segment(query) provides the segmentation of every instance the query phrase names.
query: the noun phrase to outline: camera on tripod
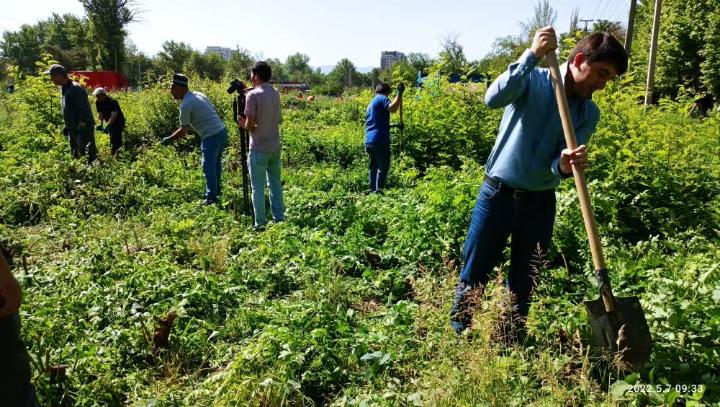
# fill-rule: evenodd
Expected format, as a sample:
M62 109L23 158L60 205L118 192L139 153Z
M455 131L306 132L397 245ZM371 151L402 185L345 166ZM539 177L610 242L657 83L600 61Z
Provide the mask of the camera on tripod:
M228 88L226 90L228 94L233 94L231 93L236 92L239 94L243 95L243 92L246 88L243 82L242 82L237 79L233 79L230 83Z

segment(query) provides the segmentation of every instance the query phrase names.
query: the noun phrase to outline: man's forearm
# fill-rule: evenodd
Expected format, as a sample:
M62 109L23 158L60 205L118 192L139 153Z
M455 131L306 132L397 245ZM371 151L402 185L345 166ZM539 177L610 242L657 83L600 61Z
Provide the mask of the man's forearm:
M400 96L396 96L395 98L388 108L388 111L392 113L395 113L398 109L400 105L402 102L402 97Z

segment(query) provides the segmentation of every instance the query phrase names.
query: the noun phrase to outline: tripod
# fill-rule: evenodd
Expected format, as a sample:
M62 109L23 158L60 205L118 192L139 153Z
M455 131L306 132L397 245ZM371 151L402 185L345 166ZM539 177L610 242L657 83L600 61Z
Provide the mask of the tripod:
M250 194L250 184L248 166L247 162L249 146L249 136L247 130L244 129L238 126L240 143L240 166L242 174L242 180L243 184L242 188L243 192L243 201L239 213L250 214L253 218L254 223L254 212L252 209ZM233 98L233 117L235 122L237 122L239 116L244 117L245 101L244 86L237 89L237 94Z

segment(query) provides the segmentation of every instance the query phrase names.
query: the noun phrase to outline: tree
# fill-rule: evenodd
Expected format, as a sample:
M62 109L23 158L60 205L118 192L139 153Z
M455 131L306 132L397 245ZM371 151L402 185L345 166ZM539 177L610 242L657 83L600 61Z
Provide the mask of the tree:
M46 36L44 39L44 51L50 53L54 59L69 69L83 70L91 66L90 55L92 52L92 44L89 39L91 35L91 28L88 20L69 14L61 15L53 14L45 23Z
M429 69L433 62L432 58L428 55L423 53L413 53L408 53L407 60L408 64L410 65L417 75L418 71L425 75L429 74Z
M440 74L447 75L454 73L463 73L467 62L464 52L464 47L459 43L457 34L447 34L442 40L442 46L443 50L440 53L438 59L438 70Z
M711 90L717 95L720 90L720 69L716 63L720 61L717 56L720 51L720 37L718 30L720 15L720 3L716 0L696 0L691 2L678 0L667 0L663 2L655 81L655 93L660 96L675 98L680 94L681 89L700 91L704 88ZM634 42L638 47L632 58L632 69L645 72L647 68L647 59L654 8L654 1L643 0L638 4L636 18L636 37Z
M284 65L285 71L290 81L310 83L313 79L313 71L309 64L310 57L299 52L292 55L288 56Z
M93 39L95 43L95 62L101 69L118 70L123 69L125 60L125 47L124 43L127 36L126 26L137 19L137 11L135 7L135 0L79 0L82 4L92 25Z
M272 73L271 80L277 82L285 82L289 80L287 75L283 63L279 59L275 58L269 58L264 60L271 68Z
M344 88L351 87L358 82L358 74L355 66L349 59L345 58L340 60L330 73L328 79Z
M255 61L247 50L238 46L235 51L231 53L229 61L227 63L226 72L231 76L244 81L248 81L250 71Z
M152 73L153 65L153 60L143 53L138 51L137 47L130 41L126 41L126 64L125 71L131 83L135 86L142 86L148 73Z
M411 87L415 84L417 77L417 72L410 63L406 60L401 60L394 64L391 68L392 76L392 84L398 84L402 82Z
M376 85L380 83L388 83L392 82L392 70L383 70L377 67L376 67L366 74L365 73L366 80L373 89Z
M163 50L158 53L155 59L155 64L159 71L165 73L176 73L184 71L185 65L189 60L194 51L189 44L183 42L165 41L162 45Z
M570 25L568 32L569 33L573 33L579 30L579 10L577 7L572 10L571 14Z
M610 34L617 39L622 43L623 43L626 35L626 31L623 26L621 22L605 20L601 19L596 21L593 25L593 32L601 32Z
M544 27L551 26L555 26L557 15L556 11L551 6L549 0L538 0L538 2L534 5L533 14L529 19L524 22L519 22L522 29L522 36L529 42L531 42L537 30Z
M39 60L42 50L42 41L36 27L28 25L22 25L18 31L14 32L7 31L3 33L3 39L1 44L3 57L10 63L18 66L21 72L32 74L36 73L35 62Z
M508 36L496 38L493 44L491 52L479 61L478 65L478 69L482 72L494 77L505 71L510 64L517 60L520 55L527 49L527 44L524 38L519 35L508 35Z
M202 78L206 78L212 80L220 80L223 76L225 69L225 62L219 54L213 53L202 54L196 51L193 51L188 60L186 66L187 70L196 74Z
M25 25L15 32L4 32L1 47L4 60L8 63L19 66L22 72L31 73L36 73L36 63L42 59L42 53L47 52L59 63L72 70L86 69L90 65L89 56L91 52L90 44L88 40L91 30L87 19L77 17L70 14L60 15L54 13L46 20L40 21L34 25Z

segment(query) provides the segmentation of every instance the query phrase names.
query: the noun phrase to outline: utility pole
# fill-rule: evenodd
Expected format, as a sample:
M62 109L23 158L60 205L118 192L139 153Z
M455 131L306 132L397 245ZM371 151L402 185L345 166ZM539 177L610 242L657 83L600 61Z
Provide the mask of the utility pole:
M661 6L662 0L655 0L655 7L653 25L651 40L651 46L649 59L648 72L646 87L645 106L649 106L653 102L654 79L656 61L657 51L657 46L659 33L661 13Z
M637 0L630 0L630 6L628 18L627 29L624 47L629 57L631 51L635 16Z
M580 19L579 21L583 23L584 23L584 32L587 33L588 33L588 23L591 22L596 21L593 19Z

